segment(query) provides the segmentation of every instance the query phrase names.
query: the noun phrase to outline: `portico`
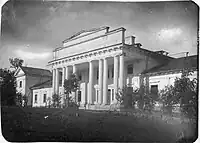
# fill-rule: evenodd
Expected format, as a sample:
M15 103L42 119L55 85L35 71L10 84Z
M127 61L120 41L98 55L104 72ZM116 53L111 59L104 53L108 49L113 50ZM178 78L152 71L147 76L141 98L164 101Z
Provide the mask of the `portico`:
M90 60L81 63L79 62L79 58L75 58L73 62L66 64L61 65L63 66L58 66L53 69L53 92L57 94L59 94L60 93L59 88L59 80L62 76L62 86L63 88L65 78L66 79L68 79L70 74L73 73L77 74L80 80L81 104L86 104L84 103L93 104L104 104L102 105L110 104L116 102L115 95L116 91L117 93L118 88L122 88L124 84L124 55L120 49L121 48L115 48L115 50L106 51L102 52L99 52L100 55L95 54L89 56L91 57L85 56L84 57L90 58ZM81 61L84 61L83 57L82 57ZM107 52L109 52L109 57L107 53ZM93 61L92 59L93 55L94 57ZM74 93L71 95L74 96ZM63 74L59 74L59 72L61 73ZM72 59L74 59L74 58L73 56ZM98 58L96 57L99 56Z

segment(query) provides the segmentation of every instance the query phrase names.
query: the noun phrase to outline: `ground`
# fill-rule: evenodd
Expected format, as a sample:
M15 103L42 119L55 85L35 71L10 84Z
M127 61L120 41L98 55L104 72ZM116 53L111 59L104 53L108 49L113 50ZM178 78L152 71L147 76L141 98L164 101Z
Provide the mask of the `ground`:
M176 123L172 124L168 124L161 120L157 118L148 118L130 115L122 115L117 113L101 112L88 111L71 109L65 109L33 108L6 107L2 107L2 133L4 137L7 141L38 141L36 142L45 141L128 141L163 142L175 142L177 139L177 133L184 128L186 128L186 126ZM195 129L188 126L187 130L188 134Z

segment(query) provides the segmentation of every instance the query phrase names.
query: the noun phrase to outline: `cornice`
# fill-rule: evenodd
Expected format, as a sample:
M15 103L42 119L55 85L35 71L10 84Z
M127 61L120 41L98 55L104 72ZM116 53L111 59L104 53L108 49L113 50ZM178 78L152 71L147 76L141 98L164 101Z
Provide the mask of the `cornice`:
M114 53L121 50L123 48L121 48L122 43L118 43L120 44L116 44L111 46L101 48L96 50L92 50L87 52L85 52L71 56L58 59L48 62L50 66L51 65L57 65L62 63L63 64L64 64L75 61L89 58L97 56L102 56L108 53L113 53L114 51Z

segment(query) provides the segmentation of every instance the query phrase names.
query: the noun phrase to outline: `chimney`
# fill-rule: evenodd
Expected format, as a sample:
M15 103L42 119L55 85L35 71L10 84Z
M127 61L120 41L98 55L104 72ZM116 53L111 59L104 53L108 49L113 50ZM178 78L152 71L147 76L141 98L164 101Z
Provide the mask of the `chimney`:
M109 31L109 27L106 27L106 33L110 32Z
M135 44L137 48L141 48L142 44L140 43L135 43Z
M130 44L133 45L135 44L135 37L134 36L130 36Z
M190 52L186 52L186 57L188 57L189 53Z

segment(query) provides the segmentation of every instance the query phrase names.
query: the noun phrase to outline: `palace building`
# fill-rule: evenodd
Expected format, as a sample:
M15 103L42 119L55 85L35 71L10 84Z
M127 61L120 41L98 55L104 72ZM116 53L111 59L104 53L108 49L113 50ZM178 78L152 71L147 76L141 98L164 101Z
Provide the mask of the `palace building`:
M116 102L116 92L126 86L132 87L133 89L139 88L144 82L148 85L150 92L157 92L169 84L173 84L176 77L180 77L182 69L187 68L194 69L194 73L191 78L197 77L197 56L188 56L180 58L176 58L170 57L166 51L153 51L147 50L149 47L142 48L142 44L135 42L135 37L133 36L126 35L126 29L122 27L112 30L108 26L99 28L87 30L83 30L71 36L63 41L63 46L55 49L53 52L53 59L48 62L52 74L52 78L42 82L39 82L31 87L32 93L32 106L45 106L47 98L52 96L53 93L63 95L64 91L63 84L64 86L64 80L69 78L70 74L76 73L80 80L80 86L77 92L72 94L74 97L76 102L79 102L81 107L82 107L86 104L90 105L89 109L95 109L96 107L103 108Z

